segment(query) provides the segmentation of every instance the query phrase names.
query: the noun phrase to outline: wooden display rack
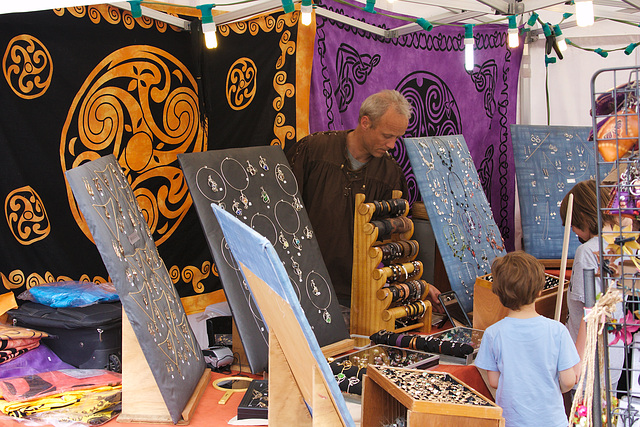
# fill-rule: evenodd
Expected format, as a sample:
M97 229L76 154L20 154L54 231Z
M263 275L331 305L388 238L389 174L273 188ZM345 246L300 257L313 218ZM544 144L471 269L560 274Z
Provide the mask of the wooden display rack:
M474 287L473 320L473 328L483 330L505 317L508 313L508 309L502 305L497 295L492 292L492 281L486 279L492 274L487 274L476 279ZM558 287L557 286L548 288L543 290L541 295L537 298L535 303L536 311L541 315L554 320ZM566 294L568 287L568 281L565 280L563 299L560 319L566 319L568 311L566 300ZM559 280L557 276L550 275L545 273L545 277Z
M469 386L453 376L450 376L489 405L483 406L467 404L432 402L415 399L378 371L379 367L369 365L364 378L363 389L361 426L368 426L389 424L399 416L405 417L407 426L435 427L446 426L473 427L502 427L506 424L502 416L502 409ZM419 370L397 368L397 370L423 372ZM437 371L433 374L442 374Z
M396 320L406 315L403 306L397 307L391 307L392 299L390 292L383 288L387 280L387 275L384 269L378 268L382 260L382 251L374 245L378 240L378 229L370 222L375 210L374 204L364 202L365 194L356 194L354 222L354 240L350 332L355 335L368 336L383 329L398 333L410 330L416 330L423 333L429 333L431 326L431 305L430 301L425 301L427 309L420 319L415 323L402 328L395 328ZM382 243L410 239L413 233L413 222L410 230L404 233L396 233ZM400 191L393 191L393 198L400 198L402 194ZM396 262L411 262L414 257L400 259ZM407 268L413 269L412 265L408 264ZM411 279L420 279L417 275ZM427 294L428 288L423 296Z
M146 358L126 314L123 309L122 330L122 411L116 420L121 423L161 423L174 424L153 374L147 363ZM182 420L177 423L184 426L189 423L195 409L209 381L211 372L208 367L203 373L194 390L191 397L182 412Z

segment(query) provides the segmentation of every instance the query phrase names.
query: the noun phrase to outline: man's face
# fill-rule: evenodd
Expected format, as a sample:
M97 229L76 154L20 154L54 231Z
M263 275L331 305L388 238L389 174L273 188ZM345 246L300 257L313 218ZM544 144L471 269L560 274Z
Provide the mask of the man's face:
M367 152L374 157L381 157L389 150L393 149L398 138L404 135L408 126L408 119L403 115L396 112L394 108L389 108L386 112L375 125L371 121L366 115L362 119L362 124L364 131L363 145Z

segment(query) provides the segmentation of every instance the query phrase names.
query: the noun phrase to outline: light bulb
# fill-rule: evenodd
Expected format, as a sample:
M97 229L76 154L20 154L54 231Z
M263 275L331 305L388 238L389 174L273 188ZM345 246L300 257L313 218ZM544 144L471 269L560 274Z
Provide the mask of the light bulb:
M302 4L301 9L301 23L306 26L310 25L312 21L312 17L311 13L312 11L312 7L309 3L309 5Z
M468 71L472 71L474 67L474 43L472 38L470 39L465 39L465 69Z
M516 48L519 46L519 42L518 29L513 29L509 28L508 31L508 44L510 48Z
M562 36L561 38L557 38L556 40L559 50L562 52L566 51L568 47L564 37Z
M576 18L576 22L578 26L583 27L589 26L594 24L594 15L593 2L590 0L585 1L575 1Z
M217 38L216 33L214 30L213 32L209 32L205 33L205 43L207 48L210 49L217 48Z
M473 24L465 24L465 34L464 38L465 52L465 69L468 71L472 71L474 67L474 47L473 28Z
M564 36L559 25L554 25L553 29L557 45L559 50L562 52L566 51L568 47Z
M512 15L508 17L508 44L510 48L518 48L519 44L518 30L516 22L516 16Z
M202 23L202 30L204 34L206 47L209 49L217 48L216 25L214 21L209 23Z

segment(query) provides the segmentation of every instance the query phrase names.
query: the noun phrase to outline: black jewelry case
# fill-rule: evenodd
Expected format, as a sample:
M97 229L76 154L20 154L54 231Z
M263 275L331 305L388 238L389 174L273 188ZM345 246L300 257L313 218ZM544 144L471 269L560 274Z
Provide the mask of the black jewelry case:
M268 380L253 380L250 384L241 401L238 407L237 414L237 420L254 419L268 419Z

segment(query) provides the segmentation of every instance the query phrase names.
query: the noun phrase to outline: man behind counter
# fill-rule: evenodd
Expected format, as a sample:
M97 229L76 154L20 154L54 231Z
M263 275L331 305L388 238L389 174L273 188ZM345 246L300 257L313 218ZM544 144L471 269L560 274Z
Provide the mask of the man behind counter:
M396 140L405 134L413 108L402 94L394 90L384 90L365 98L360 108L357 128L351 130L318 132L307 136L290 146L285 153L301 189L303 201L348 326L349 313L351 305L351 290L353 255L353 225L356 193L363 193L367 202L392 199L392 190L400 190L405 198L409 195L405 177L401 168L388 152L395 147ZM436 295L440 293L434 286L430 286L429 299L438 312L440 305Z

